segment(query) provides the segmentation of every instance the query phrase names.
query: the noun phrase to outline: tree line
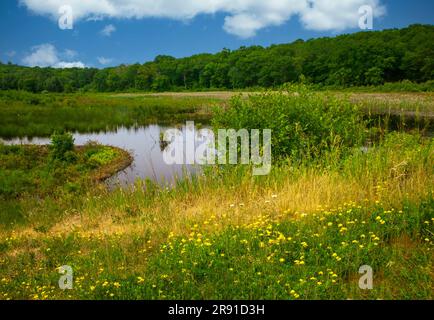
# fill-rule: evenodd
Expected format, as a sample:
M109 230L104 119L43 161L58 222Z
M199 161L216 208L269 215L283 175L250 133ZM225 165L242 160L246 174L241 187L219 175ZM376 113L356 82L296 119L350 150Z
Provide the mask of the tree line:
M91 91L103 92L130 91L208 90L213 89L240 89L252 87L275 87L284 83L300 81L325 86L338 86L342 87L375 85L406 80L420 83L434 79L434 25L412 25L407 28L365 32L307 40L298 40L292 43L275 45L265 48L261 46L242 47L237 50L224 49L216 54L200 54L178 59L170 56L158 55L153 61L142 64L122 65L105 69L87 68L82 69L76 68L64 69L29 67L0 63L0 90L24 90L34 92L60 92Z

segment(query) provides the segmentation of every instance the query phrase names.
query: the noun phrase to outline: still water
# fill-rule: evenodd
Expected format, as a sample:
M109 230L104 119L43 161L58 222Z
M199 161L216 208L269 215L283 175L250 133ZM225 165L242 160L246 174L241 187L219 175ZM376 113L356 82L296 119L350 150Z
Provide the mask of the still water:
M150 179L164 185L172 183L177 179L184 176L197 173L200 168L196 165L183 165L177 164L169 165L165 163L163 156L169 148L160 145L160 134L162 134L168 129L173 129L173 127L167 127L156 125L148 125L148 126L137 128L130 128L120 127L116 131L93 133L74 133L75 145L83 145L90 141L94 141L104 145L108 145L118 147L128 151L133 157L133 161L132 165L109 179L107 182L111 185L117 185L126 186L131 185L138 179ZM31 144L42 145L51 143L49 138L39 138L15 138L8 140L4 140L0 139L4 144ZM174 143L183 143L183 139L193 131L196 136L198 135L198 128L194 127L188 127L184 125L176 128L182 132L181 140L177 139Z

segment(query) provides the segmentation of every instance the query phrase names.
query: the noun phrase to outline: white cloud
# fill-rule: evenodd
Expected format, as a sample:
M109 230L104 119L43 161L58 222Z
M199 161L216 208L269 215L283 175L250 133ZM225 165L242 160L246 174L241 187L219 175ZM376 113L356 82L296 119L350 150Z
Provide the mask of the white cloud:
M51 66L55 65L59 61L56 50L54 46L50 44L42 44L32 48L32 53L31 53L23 59L24 63L29 66L37 66L44 67Z
M238 15L226 17L224 27L225 31L229 33L234 34L242 38L247 38L255 36L256 32L261 29L265 26L264 22L259 19L255 16L247 14L238 14Z
M97 57L98 62L102 65L106 65L111 63L114 60L110 58L101 57Z
M250 37L255 35L257 31L269 26L281 25L293 17L298 17L305 28L319 31L334 30L341 30L357 27L359 18L358 10L361 5L368 5L372 6L375 18L385 14L385 9L380 0L155 0L151 1L147 0L69 0L75 19L129 18L136 18L161 17L182 20L191 19L200 14L209 14L222 13L226 14L224 28L227 32L242 37ZM36 13L49 15L58 19L58 8L63 4L65 0L20 0L28 9Z
M85 64L80 61L70 62L61 61L57 63L52 67L59 68L85 68L86 66Z
M315 1L313 10L307 10L300 18L306 28L313 30L332 30L341 31L347 28L357 27L360 16L358 10L362 5L368 5L372 7L374 16L379 17L383 16L386 12L385 7L381 5L379 0L373 0L369 1L365 0L340 1L324 0Z
M85 64L79 61L60 61L57 49L51 44L42 44L32 48L32 52L23 59L23 64L33 67L37 66L42 67L67 68L71 68L75 67L80 68L86 68ZM70 50L70 54L74 51ZM66 55L69 53L65 53Z
M116 27L114 25L110 24L108 25L107 25L99 32L104 36L110 37L112 33L116 31Z

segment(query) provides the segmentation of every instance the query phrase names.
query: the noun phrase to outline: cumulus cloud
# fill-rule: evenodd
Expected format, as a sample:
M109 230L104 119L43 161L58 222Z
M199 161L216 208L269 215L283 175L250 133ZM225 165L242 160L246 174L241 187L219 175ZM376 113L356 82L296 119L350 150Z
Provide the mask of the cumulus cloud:
M374 16L378 17L385 14L385 7L381 4L381 0L249 0L126 0L122 1L116 0L69 0L75 19L129 18L138 18L159 17L183 20L191 19L200 14L210 14L221 13L226 14L225 21L223 28L228 32L244 38L254 36L258 30L271 26L281 25L293 17L298 17L305 28L318 31L335 30L341 30L357 27L359 18L358 9L363 5L369 5L373 8ZM49 15L58 19L58 8L63 4L64 0L20 0L28 9L36 13Z
M267 25L257 17L253 15L247 14L237 14L239 15L225 17L225 21L224 28L226 32L237 35L242 38L247 38L255 36L256 32Z
M84 68L86 67L85 64L80 61L70 62L61 61L57 63L52 67L59 68Z
M37 66L42 67L67 68L71 68L75 67L78 68L85 68L85 64L79 61L61 61L57 49L51 44L41 44L33 47L30 54L23 58L23 64L33 67ZM69 55L67 50L64 55Z
M110 58L101 57L97 57L98 62L102 65L106 65L111 63L114 60Z
M29 66L38 66L45 67L55 65L59 61L58 59L56 50L54 46L50 44L42 44L32 48L32 52L27 56L23 60L24 63Z
M114 25L110 24L106 26L99 32L104 36L110 37L112 33L116 31L116 27Z
M381 17L386 13L386 9L379 1L375 0L371 1L363 0L339 1L327 0L318 0L314 2L313 10L306 10L303 15L300 15L300 19L307 29L316 30L333 30L340 31L349 28L354 28L358 26L360 16L359 13L359 8L365 5L372 6L374 17Z

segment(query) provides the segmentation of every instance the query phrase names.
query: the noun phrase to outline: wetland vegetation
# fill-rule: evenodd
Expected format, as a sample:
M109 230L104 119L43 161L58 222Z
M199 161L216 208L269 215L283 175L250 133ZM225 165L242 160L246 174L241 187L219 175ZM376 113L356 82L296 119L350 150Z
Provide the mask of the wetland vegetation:
M148 62L105 68L73 68L29 67L0 63L0 299L424 299L433 300L434 200L434 143L433 134L434 102L434 26L419 24L400 29L356 33L264 47L254 46L182 58L160 55ZM183 128L185 122L194 120L197 127L231 129L271 129L272 168L267 176L253 176L251 165L206 165L195 171L186 168L186 174L165 185L151 172L168 169L154 167L167 145L161 142L162 131L169 127ZM362 290L359 286L359 268L364 264L373 268L373 290ZM58 284L62 265L73 269L73 290L61 290ZM132 174L125 187L110 183L128 166L138 168L139 176ZM33 47L33 56L46 46L56 55L55 46L48 45Z
M269 176L255 177L248 166L207 166L201 174L179 179L172 188L164 188L149 180L137 180L132 188L109 188L98 181L108 164L116 171L128 156L123 151L94 144L71 148L67 135L54 135L51 148L30 146L0 146L0 265L0 299L349 299L432 299L432 263L434 212L433 186L434 140L426 136L425 127L398 126L394 131L384 123L365 117L370 106L390 111L393 100L390 96L320 92L301 85L291 85L281 91L263 92L229 98L183 95L34 94L18 92L1 92L2 136L49 135L56 130L101 130L111 126L147 123L161 116L165 119L183 120L170 115L177 113L196 119L193 114L210 120L215 127L248 128L271 127L275 133L272 140L273 166ZM418 111L414 106L431 113L432 94L402 94L397 101L397 110ZM74 289L63 291L58 288L58 267L69 265L74 269ZM371 265L374 271L374 289L366 291L358 288L360 265ZM56 157L53 148L62 151Z

